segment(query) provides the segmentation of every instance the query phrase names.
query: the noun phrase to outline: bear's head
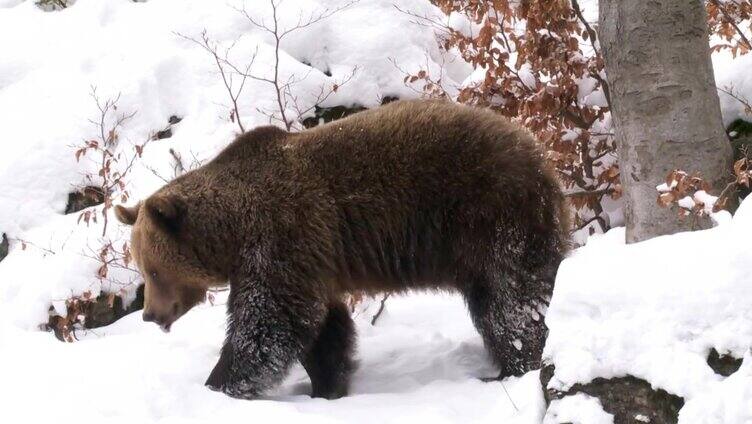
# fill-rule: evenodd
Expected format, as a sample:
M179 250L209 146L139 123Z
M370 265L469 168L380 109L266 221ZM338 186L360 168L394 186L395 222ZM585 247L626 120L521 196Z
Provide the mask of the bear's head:
M130 208L115 206L115 214L120 222L132 226L131 241L131 250L132 256L145 281L143 319L157 323L164 331L169 331L172 324L195 305L204 300L208 288L224 284L227 279L216 271L210 270L198 256L201 249L194 245L198 242L191 236L186 217L186 204L177 196L158 192L142 202Z

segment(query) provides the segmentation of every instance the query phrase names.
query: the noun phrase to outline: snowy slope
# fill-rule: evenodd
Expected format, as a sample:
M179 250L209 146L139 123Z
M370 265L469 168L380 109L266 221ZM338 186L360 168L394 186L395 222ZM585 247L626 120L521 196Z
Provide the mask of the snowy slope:
M0 230L15 233L46 222L52 214L64 208L65 195L72 186L80 183L82 169L73 159L72 145L92 135L96 128L88 121L98 117L89 89L95 85L102 100L121 94L119 110L138 113L124 128L124 136L133 142L141 142L149 133L163 128L172 114L186 118L173 138L156 148L148 160L157 166L169 147L187 146L203 159L227 143L235 129L227 118L229 101L210 56L179 36L198 37L203 30L224 49L235 43L230 58L243 66L258 48L254 74L269 77L272 51L268 34L256 28L235 9L244 7L242 2L220 5L213 1L161 0L145 2L83 0L60 12L43 13L29 1L8 9L0 9L0 40L5 40L0 68L0 111L4 149L0 160L1 207ZM389 59L393 58L402 68L411 71L443 61L454 62L440 53L433 30L410 24L410 18L394 9L392 1L371 1L353 5L318 23L290 34L283 40L280 67L282 80L306 78L293 87L303 108L310 107L311 94L342 80L356 68L355 76L323 105L356 104L374 106L385 96L416 96L402 81L402 74ZM270 85L249 80L240 99L241 116L248 128L268 122L256 109L270 110L275 100ZM348 2L287 0L279 20L281 27L293 26L299 18L344 5ZM423 14L440 13L422 0L397 1L401 8ZM148 193L162 182L146 174L132 182L138 193ZM270 12L264 1L248 2L247 9L252 16L269 21ZM464 78L462 66L448 77Z
M231 102L211 56L185 37L198 38L204 29L221 53L230 48L229 59L242 68L256 54L252 74L270 78L274 53L271 36L253 25L239 10L245 9L252 18L271 26L272 12L267 1L152 0L148 2L81 0L66 10L49 13L40 10L30 1L0 10L0 39L3 45L0 63L0 139L0 231L11 238L11 255L0 264L0 302L9 303L15 324L32 329L46 320L50 302L64 315L63 299L85 293L132 291L135 286L101 285L94 275L99 264L88 257L101 243L101 222L88 228L77 223L78 215L62 216L68 193L87 184L85 174L96 174L100 164L86 156L78 163L74 155L78 144L97 136L99 112L90 91L95 87L101 102L119 96L118 113L137 113L121 127L119 152L128 155L151 134L164 128L173 114L184 119L172 128L173 137L149 143L126 182L131 199L143 199L174 176L172 149L189 162L206 160L230 142L239 129L229 118ZM311 108L317 94L352 77L321 105L378 105L384 96L414 97L417 93L403 84L403 72L443 66L448 85L456 85L470 73L470 66L439 50L436 34L429 28L412 24L410 17L395 8L431 16L441 12L424 0L371 0L352 4L348 1L285 0L277 11L280 28L291 28L329 10L345 8L314 24L291 33L282 40L280 55L280 81L297 80L290 90L302 110ZM274 111L276 99L271 84L248 79L238 100L241 119L247 129L270 122L266 114ZM128 231L111 224L107 237L118 242L128 239ZM132 281L133 275L124 272L120 281ZM32 243L24 252L18 239ZM240 87L237 75L233 87Z

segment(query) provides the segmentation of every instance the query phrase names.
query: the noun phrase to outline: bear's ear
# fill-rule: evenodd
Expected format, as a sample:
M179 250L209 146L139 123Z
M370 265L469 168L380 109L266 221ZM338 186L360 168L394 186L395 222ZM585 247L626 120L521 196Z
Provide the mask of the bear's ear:
M117 219L122 223L126 225L133 225L136 221L141 206L141 202L140 202L134 206L129 208L119 205L115 206L114 212Z
M158 194L147 199L145 205L146 211L156 224L166 231L175 234L180 229L184 214L183 201L174 195L162 194Z

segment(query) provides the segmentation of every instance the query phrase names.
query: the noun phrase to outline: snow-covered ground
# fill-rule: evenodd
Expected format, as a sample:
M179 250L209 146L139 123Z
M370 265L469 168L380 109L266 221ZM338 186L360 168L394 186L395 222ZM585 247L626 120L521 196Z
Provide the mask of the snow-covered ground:
M97 137L99 112L90 94L92 85L102 102L119 96L118 113L137 113L121 127L119 152L127 156L153 132L166 128L170 115L184 118L172 128L173 137L149 143L126 182L131 199L143 198L175 175L172 149L189 162L209 159L235 136L237 125L230 120L230 101L211 56L183 36L198 38L203 31L241 67L257 52L252 74L270 77L273 41L237 11L245 6L249 14L271 25L271 12L265 1L154 0L146 2L79 0L72 8L44 14L29 1L0 1L0 122L0 231L11 237L10 255L0 263L0 393L3 421L64 422L207 422L249 420L292 422L402 422L408 419L437 422L540 422L544 407L537 372L501 383L483 383L477 378L496 375L459 297L431 294L391 298L377 325L371 327L369 311L358 317L360 367L353 377L351 396L337 401L310 399L307 374L298 365L279 389L260 402L239 401L205 389L203 383L217 359L224 332L224 305L202 305L184 316L167 336L134 313L106 328L77 332L78 343L64 344L36 328L47 320L49 306L65 315L65 299L88 292L119 291L120 287L101 283L96 277L97 264L88 250L101 244L102 219L88 227L78 221L78 214L62 215L69 191L87 184L85 174L98 171L98 164L86 157L78 163L73 154L82 141ZM439 50L434 30L411 23L412 18L393 7L427 16L440 12L424 0L372 0L356 3L315 24L291 33L281 44L280 78L301 80L291 88L301 109L311 108L319 91L341 83L355 70L354 76L321 105L378 105L385 96L414 97L418 94L403 83L404 72L442 68L447 86L458 85L470 74L470 66ZM239 99L240 117L246 128L268 123L267 113L275 111L273 88L266 83L248 80ZM350 3L336 0L285 0L279 16L282 28ZM128 232L111 222L105 238L125 241ZM110 277L127 281L133 276L114 268ZM237 75L232 88L240 87Z
M24 331L0 321L0 392L3 422L118 423L189 423L249 421L253 422L368 423L429 422L434 423L505 423L532 424L541 422L545 407L536 370L519 379L508 379L503 382L485 383L477 378L496 375L460 297L434 294L391 298L375 326L370 325L371 315L367 310L357 317L359 367L353 377L350 396L334 401L309 398L310 384L302 366L296 366L280 388L259 401L241 401L209 390L202 385L218 358L224 331L224 304L199 306L177 321L170 334L164 334L155 325L141 321L140 313L134 313L108 327L78 334L81 341L68 344L60 343L47 333Z
M31 1L0 0L0 232L9 234L11 254L0 263L0 418L1 422L215 422L225 419L276 419L282 422L476 422L541 423L546 412L536 372L500 383L482 383L477 378L495 374L459 297L445 294L414 294L390 299L376 326L370 326L371 310L357 316L360 367L353 377L351 396L333 402L309 398L307 375L297 366L280 388L261 401L239 401L208 390L202 385L217 358L224 331L224 305L201 305L178 321L167 336L134 313L108 327L76 333L80 341L65 345L37 327L47 321L49 306L65 315L65 299L85 293L116 292L124 288L96 279L98 262L88 256L102 243L102 220L88 227L78 221L78 214L63 215L68 193L87 184L86 174L97 174L98 164L86 156L78 163L73 153L82 142L97 137L99 112L91 95L92 86L101 100L118 98L118 113L137 113L121 127L118 151L127 156L151 134L166 127L171 116L181 117L170 138L150 142L126 180L131 199L143 198L175 175L174 151L189 165L209 159L232 139L239 128L230 118L230 99L210 55L184 37L198 38L203 31L239 67L248 63L256 52L252 74L267 78L272 74L273 40L236 10L245 7L252 17L272 23L267 1L157 0L136 3L126 0L78 0L73 7L59 12L43 13ZM663 238L633 246L623 246L620 229L592 241L563 264L547 323L553 328L546 354L557 366L553 384L559 388L594 378L631 374L686 398L682 423L743 423L752 421L752 251L745 235L752 231L752 205L749 201L734 220L712 230ZM299 109L311 109L320 90L341 85L321 106L350 105L377 106L385 96L414 97L418 94L403 83L404 72L443 73L444 88L452 89L482 74L438 47L436 33L396 8L423 16L442 16L427 0L285 0L278 16L283 29L342 6L346 8L284 37L280 47L280 80L296 80L291 90ZM248 79L238 100L240 118L247 129L267 122L277 103L270 84ZM553 403L544 421L611 422L597 400L583 395ZM721 53L713 58L718 82L752 99L752 54L736 59ZM710 347L745 358L741 370L726 379L714 375L703 361ZM737 101L721 96L724 119L727 124L745 113ZM104 239L126 241L127 230L111 222ZM597 18L597 1L581 1L589 20ZM111 280L130 281L134 275L114 268ZM459 29L472 27L456 14L448 21ZM286 111L295 114L292 98ZM241 84L236 74L233 89Z

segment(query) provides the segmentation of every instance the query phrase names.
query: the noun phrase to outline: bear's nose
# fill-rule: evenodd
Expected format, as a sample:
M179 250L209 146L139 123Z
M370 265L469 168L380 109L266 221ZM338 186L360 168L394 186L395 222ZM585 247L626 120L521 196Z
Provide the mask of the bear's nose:
M155 314L154 314L150 312L143 312L143 316L142 317L144 322L154 322L155 320Z

